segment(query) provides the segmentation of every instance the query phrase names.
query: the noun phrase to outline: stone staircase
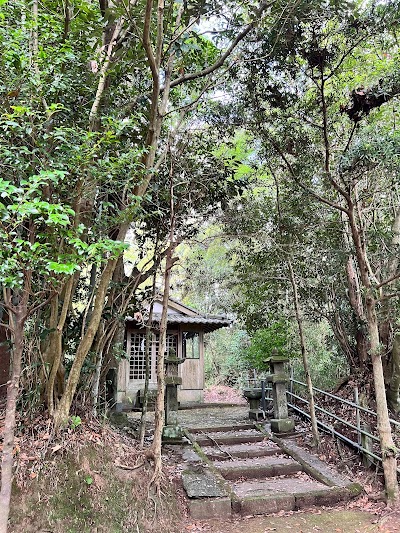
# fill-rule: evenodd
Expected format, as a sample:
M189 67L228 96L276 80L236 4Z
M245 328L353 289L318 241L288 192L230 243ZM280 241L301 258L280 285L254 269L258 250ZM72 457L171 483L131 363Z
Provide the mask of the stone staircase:
M269 433L267 425L263 426L256 424L242 424L235 426L226 426L194 428L185 432L193 447L182 448L182 460L185 468L182 474L183 485L186 492L190 513L193 519L228 518L234 514L241 515L266 514L296 510L313 506L329 506L357 495L362 491L362 487L335 472L316 457L297 446L291 437L279 438Z

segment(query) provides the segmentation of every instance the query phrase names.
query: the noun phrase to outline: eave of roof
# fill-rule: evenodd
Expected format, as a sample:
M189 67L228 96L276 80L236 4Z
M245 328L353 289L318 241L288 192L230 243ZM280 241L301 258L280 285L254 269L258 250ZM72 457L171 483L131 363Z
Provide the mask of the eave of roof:
M193 317L182 315L169 315L166 322L170 325L175 324L186 324L202 326L206 332L211 332L223 327L227 327L231 325L231 320L224 317L209 317L199 316ZM154 322L160 322L161 318L161 314L155 314L153 317Z
M211 332L224 327L229 327L233 322L225 317L219 316L212 316L208 317L204 316L189 316L177 314L169 314L167 318L167 324L170 325L196 325L203 328L205 332ZM159 323L161 319L161 314L156 312L153 316L153 323ZM127 321L139 324L135 320L130 317L127 317ZM144 326L141 323L140 326Z

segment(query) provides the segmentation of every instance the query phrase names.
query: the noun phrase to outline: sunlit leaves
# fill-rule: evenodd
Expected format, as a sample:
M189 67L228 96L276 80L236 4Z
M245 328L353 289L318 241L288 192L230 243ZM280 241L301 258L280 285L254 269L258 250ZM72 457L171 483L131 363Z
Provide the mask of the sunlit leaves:
M0 238L1 242L0 253L0 283L7 287L16 288L22 286L26 273L31 272L42 278L42 282L52 285L57 284L57 275L70 275L87 262L101 263L111 257L116 257L122 253L125 248L124 244L108 239L99 240L89 245L79 237L85 228L80 225L74 226L75 211L67 204L54 203L43 199L44 192L51 184L55 185L67 178L65 172L57 171L42 171L38 174L21 180L19 187L0 177L0 195L2 199L0 206Z

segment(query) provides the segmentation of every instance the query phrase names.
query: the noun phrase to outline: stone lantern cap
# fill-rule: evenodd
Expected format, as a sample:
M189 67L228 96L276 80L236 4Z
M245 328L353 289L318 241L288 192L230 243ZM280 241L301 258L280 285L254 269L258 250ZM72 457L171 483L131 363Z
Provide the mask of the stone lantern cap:
M275 363L285 363L289 361L289 359L287 356L281 355L273 354L264 361L266 363L272 364Z

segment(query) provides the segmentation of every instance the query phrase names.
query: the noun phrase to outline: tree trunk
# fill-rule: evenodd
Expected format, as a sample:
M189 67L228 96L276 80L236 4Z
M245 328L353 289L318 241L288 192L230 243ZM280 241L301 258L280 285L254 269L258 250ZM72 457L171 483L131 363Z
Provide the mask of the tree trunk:
M320 445L320 440L316 415L315 410L314 394L307 353L306 351L303 327L303 323L300 306L298 295L297 285L291 261L289 258L288 263L289 273L293 291L293 297L296 319L298 326L301 350L303 365L305 373L308 390L310 409L310 415L313 437L314 443L319 449Z
M54 413L54 419L55 427L58 428L67 422L72 402L79 380L82 367L85 359L91 347L99 326L101 319L108 288L117 264L118 258L109 259L101 275L98 286L92 314L88 327L78 347L71 369L64 393ZM130 223L125 223L121 228L118 236L118 240L124 240Z
M101 372L103 362L104 342L104 321L101 321L101 326L99 326L97 333L97 340L95 344L95 351L96 362L95 371L93 376L92 393L92 408L93 416L96 417L97 415L97 407L99 395Z
M386 494L389 505L393 505L398 501L399 495L397 477L397 471L396 450L392 436L387 404L380 346L379 338L378 323L376 313L376 303L371 293L367 294L366 303L370 340L376 402L378 430L379 434L382 454L382 459L385 481Z
M148 402L148 398L150 375L151 368L150 367L150 361L152 350L152 325L154 301L156 290L156 272L154 272L153 279L151 301L150 303L148 320L146 328L145 367L145 384L144 388L143 401L139 430L139 445L143 448L146 425L146 418Z
M146 335L145 358L145 381L143 395L143 402L140 421L139 426L138 438L140 447L143 447L144 443L144 439L146 427L146 419L148 403L149 389L149 385L151 368L150 361L152 350L152 328L151 324L152 320L152 311L153 303L152 301L149 316L148 323L146 327Z
M20 380L23 350L24 328L26 317L26 306L20 306L9 311L13 321L13 332L12 365L11 378L7 387L7 397L5 419L5 423L3 435L3 448L2 453L1 476L0 505L0 533L6 533L10 508L10 504L12 485L13 451L15 434L16 414L16 407L18 396Z
M368 341L366 337L365 324L365 314L360 289L358 276L355 268L354 267L354 262L353 257L349 257L346 266L346 270L348 286L349 301L354 313L354 315L356 322L356 328L355 337L359 368L364 369L368 359Z
M57 375L59 371L62 359L62 339L64 327L70 303L74 281L74 277L71 276L66 284L63 296L64 298L61 313L56 326L56 330L51 333L50 342L48 347L52 361L52 365L46 388L47 402L50 416L52 416L54 412L54 406L56 398L54 398L54 387ZM52 302L58 313L58 298L55 298L55 302Z
M354 213L354 205L349 201L349 209L348 214L358 265L360 272L360 276L365 294L365 304L370 346L370 355L372 363L375 392L377 416L377 423L380 441L385 482L386 493L388 504L391 505L398 501L399 496L397 478L397 472L396 449L393 441L386 398L384 377L376 305L373 287L371 283L365 246L365 239L361 229L357 225Z
M397 415L400 413L400 400L399 396L400 382L400 332L396 331L394 337L391 355L391 368L390 379L387 391L387 399L389 408Z
M171 274L172 267L174 262L173 257L173 253L176 247L176 243L171 242L166 258L166 262L164 276L164 290L162 303L163 307L160 324L159 341L159 349L157 365L157 395L155 409L155 417L154 440L152 446L152 450L155 462L154 473L152 480L156 485L158 489L159 487L162 471L161 451L162 443L162 434L164 423L165 384L165 375L164 362L166 346L167 322L168 302L169 298ZM173 233L173 227L170 232Z

